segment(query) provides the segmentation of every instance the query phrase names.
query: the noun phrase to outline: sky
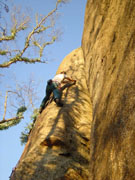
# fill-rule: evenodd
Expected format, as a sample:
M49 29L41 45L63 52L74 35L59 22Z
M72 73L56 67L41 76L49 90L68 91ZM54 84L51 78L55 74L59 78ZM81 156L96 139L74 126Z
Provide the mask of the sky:
M6 86L13 85L12 76L15 75L18 81L24 81L28 79L32 74L34 77L36 82L41 85L37 87L39 95L38 93L39 98L37 106L39 106L45 94L45 86L47 80L53 78L60 64L64 58L66 56L70 53L75 49L81 46L82 35L83 31L86 0L71 0L69 3L60 7L59 11L61 15L58 21L59 26L62 28L63 33L59 41L53 45L47 48L46 53L47 58L50 61L46 64L34 64L32 65L21 63L12 64L10 68L0 69L0 74L4 75L0 80L1 85L0 90L4 92ZM23 151L25 146L20 144L20 135L29 119L28 114L23 121L16 126L9 128L8 130L0 131L0 180L8 180L11 173L13 167L15 167ZM21 5L22 8L27 7L32 9L31 13L34 15L36 13L45 14L45 15L55 7L55 0L13 0L15 4Z

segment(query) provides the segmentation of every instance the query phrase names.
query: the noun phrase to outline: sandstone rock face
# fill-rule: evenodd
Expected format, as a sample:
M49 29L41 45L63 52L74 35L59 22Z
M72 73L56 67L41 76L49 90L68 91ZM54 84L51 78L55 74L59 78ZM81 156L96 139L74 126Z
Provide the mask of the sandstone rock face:
M67 71L67 75L77 80L77 84L64 90L62 99L64 103L64 107L57 107L55 103L53 102L46 107L42 113L38 117L35 123L35 125L31 133L21 158L17 166L16 170L11 179L14 180L87 180L89 175L89 161L90 153L89 155L90 141L91 118L92 116L91 105L89 95L87 88L84 67L84 62L82 50L80 47L72 52L64 59L59 68L57 72L58 73L64 70Z
M14 180L99 180L134 180L135 178L135 127L135 38L135 0L88 0L87 3L85 15L84 30L82 40L82 47L75 50L64 59L59 68L57 73L64 70L68 71L68 75L77 80L77 84L65 90L62 98L65 105L61 108L56 106L54 102L48 105L38 118L32 131L21 158L17 166L16 170L11 179Z
M91 134L91 143L90 147L91 151L90 160L90 180L131 180L135 179L135 136L135 0L130 0L88 0L86 8L85 17L84 29L82 41L82 47L84 55L85 63L86 79L89 92L92 103L93 115Z

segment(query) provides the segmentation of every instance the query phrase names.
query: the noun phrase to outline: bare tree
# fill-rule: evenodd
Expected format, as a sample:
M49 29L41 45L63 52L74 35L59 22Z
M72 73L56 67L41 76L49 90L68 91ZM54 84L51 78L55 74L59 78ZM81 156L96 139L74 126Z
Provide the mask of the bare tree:
M28 109L34 112L36 108L36 104L38 100L38 95L37 97L38 92L36 91L37 83L36 84L33 77L31 77L28 81L27 83L21 82L22 83L16 81L15 79L16 83L14 90L13 88L10 88L10 90L7 90L6 93L4 102L3 107L3 116L0 121L0 130L3 130L15 125L19 123L24 117L23 113ZM11 118L6 118L7 112L11 115Z
M50 45L54 43L58 38L60 33L59 29L56 29L56 20L58 7L60 7L64 3L66 3L70 0L56 0L55 8L46 15L35 15L35 25L32 29L30 26L31 20L29 16L21 12L18 8L14 8L14 12L10 10L11 14L11 25L5 19L5 17L1 17L0 26L0 68L8 68L13 64L17 62L32 63L46 63L44 52L45 48ZM21 83L17 83L16 89L8 88L4 96L4 104L0 106L3 107L3 116L0 120L0 130L6 129L19 123L24 117L23 113L31 106L33 113L36 109L35 104L35 98L36 94L34 94L34 90L32 88L32 80L29 84L21 86ZM19 40L20 36L24 37L22 41L23 46L20 47L16 45L17 41ZM7 4L5 4L0 0L0 7L2 3L7 13L9 10ZM8 119L7 114L12 111L11 108L14 108L13 113ZM35 54L35 48L37 53ZM30 102L27 105L26 102ZM33 54L30 56L29 53ZM34 97L34 102L33 100Z
M58 38L58 31L54 30L55 24L55 20L51 17L56 15L57 10L59 5L67 2L69 0L57 0L55 8L51 11L45 16L36 16L36 24L34 28L26 35L23 48L19 49L12 49L15 47L5 48L8 47L4 44L6 43L10 44L9 43L14 41L17 40L17 36L21 31L25 31L28 29L28 25L30 21L29 17L24 15L21 18L21 20L18 20L18 15L14 13L13 12L11 18L13 23L9 33L8 34L8 30L5 23L3 26L0 23L0 43L5 47L0 49L0 54L3 58L2 62L0 64L0 68L6 68L10 66L12 64L17 62L34 63L38 62L39 63L45 63L46 61L43 57L43 53L46 46L53 44ZM26 56L26 52L28 52L31 47L35 46L38 50L37 57L35 58L29 58ZM48 37L43 39L43 35L42 37L43 41L41 43L41 38L39 38L40 35L46 32L48 32L48 29L51 35L48 41Z

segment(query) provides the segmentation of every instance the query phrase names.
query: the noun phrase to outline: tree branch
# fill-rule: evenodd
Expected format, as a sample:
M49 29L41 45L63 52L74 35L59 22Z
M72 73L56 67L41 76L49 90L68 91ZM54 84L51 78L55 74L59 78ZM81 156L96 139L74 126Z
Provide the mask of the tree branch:
M14 56L13 51L1 50L0 48L0 55L4 56L10 53L11 58L7 61L5 61L0 64L0 68L6 68L10 66L12 64L17 62L34 63L38 62L39 63L45 63L45 61L41 60L42 55L43 57L43 52L46 46L54 43L57 38L57 36L53 36L51 41L45 42L42 45L40 44L36 41L31 43L33 36L39 34L45 31L49 28L50 28L54 27L55 23L54 22L51 24L47 26L44 25L47 19L51 16L57 11L58 5L62 3L66 3L68 1L66 0L57 0L55 8L51 11L39 21L38 20L36 16L36 26L27 36L25 41L24 48L21 50L17 50L15 55ZM15 16L13 16L14 27L13 27L11 31L11 35L9 36L2 35L2 37L0 37L0 42L6 41L15 40L17 33L22 30L25 30L27 27L28 18L25 18L23 22L18 25L18 28L17 25L17 20ZM34 59L33 58L31 59L26 57L22 57L24 56L24 54L29 47L33 45L36 46L39 48L39 57Z
M4 111L3 120L5 120L6 113L7 105L8 92L7 90L6 92L5 100L4 107Z
M34 34L39 33L40 33L41 30L42 33L43 29L45 30L47 29L42 27L42 29L41 26L46 20L46 19L56 12L59 2L58 0L56 3L56 7L46 16L43 18L42 19L39 23L40 24L36 24L38 25L31 31L27 37L25 42L25 46L21 53L20 54L21 57L29 46L31 38ZM37 29L41 28L40 30L39 30Z
M12 64L18 62L32 63L38 62L41 63L46 63L46 61L41 61L39 58L35 59L29 59L25 57L15 56L17 57L15 57L11 59L10 60L10 61L5 62L2 64L0 64L0 68L7 68L8 67Z
M15 117L14 117L10 119L0 121L0 130L4 130L9 128L10 127L17 125L21 120L22 119L25 117L21 116L17 116Z
M24 30L28 27L25 26L19 26L16 30L16 27L11 30L11 35L7 36L4 36L0 37L0 42L7 41L14 40L16 36L19 31Z
M24 118L24 116L17 116L6 120L5 119L0 121L0 124L5 123L6 121L6 123L10 121L14 121L19 120Z
M11 30L11 34L6 36L6 33L2 33L2 37L0 37L0 42L7 41L9 41L14 40L18 32L19 32L26 29L28 26L27 25L29 21L29 18L28 17L24 17L26 18L22 21L24 22L19 23L18 28L17 25L17 21L14 15L12 18L14 22L14 25L12 29ZM6 31L4 27L3 29L1 26L2 31L5 32Z

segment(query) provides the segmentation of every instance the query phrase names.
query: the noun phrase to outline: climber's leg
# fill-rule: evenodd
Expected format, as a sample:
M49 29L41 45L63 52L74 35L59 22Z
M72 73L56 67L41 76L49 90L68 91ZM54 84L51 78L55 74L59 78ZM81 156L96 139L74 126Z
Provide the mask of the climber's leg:
M57 105L61 107L63 106L63 103L61 101L62 91L59 89L55 89L53 92L54 96L54 100Z
M51 90L50 92L47 92L46 95L42 101L40 106L39 113L41 113L45 107L48 100L49 100L51 94Z
M54 100L57 105L58 106L63 107L63 104L60 99L56 98Z

